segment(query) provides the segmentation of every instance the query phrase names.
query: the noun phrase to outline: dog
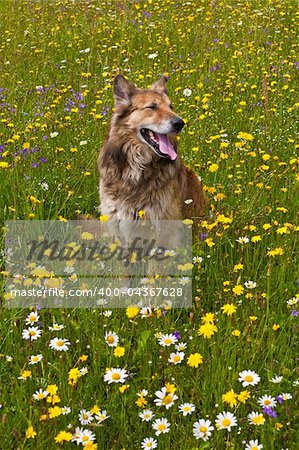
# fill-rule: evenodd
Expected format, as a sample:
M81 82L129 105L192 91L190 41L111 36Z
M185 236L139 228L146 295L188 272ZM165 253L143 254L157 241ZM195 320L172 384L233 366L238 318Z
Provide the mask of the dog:
M182 130L185 124L183 120L174 111L166 89L167 78L163 76L148 89L140 89L121 75L117 75L114 80L113 87L115 105L110 124L109 132L105 142L101 149L98 160L98 166L100 178L99 189L101 215L109 215L109 221L128 221L137 220L141 217L146 220L152 221L169 220L178 220L184 218L203 218L205 208L205 199L201 182L193 170L185 166L177 152L178 143L177 136Z

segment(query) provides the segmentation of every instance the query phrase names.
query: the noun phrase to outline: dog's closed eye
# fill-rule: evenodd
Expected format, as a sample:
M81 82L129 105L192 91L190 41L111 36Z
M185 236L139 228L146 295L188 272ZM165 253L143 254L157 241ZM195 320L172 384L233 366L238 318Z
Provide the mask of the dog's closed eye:
M158 107L159 106L155 103L154 103L144 108L147 109L156 110Z

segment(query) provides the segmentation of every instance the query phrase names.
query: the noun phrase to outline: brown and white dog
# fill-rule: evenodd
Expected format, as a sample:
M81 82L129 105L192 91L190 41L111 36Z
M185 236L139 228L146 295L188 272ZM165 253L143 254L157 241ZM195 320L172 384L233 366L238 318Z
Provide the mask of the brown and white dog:
M174 112L166 90L165 84L167 80L164 76L152 85L150 89L140 89L119 74L114 81L114 90L115 108L111 120L109 134L101 150L98 161L100 180L99 192L100 196L100 214L107 215L113 220L130 220L138 218L140 211L143 210L145 220L177 220L181 218L203 217L205 201L200 180L195 173L184 165L177 153L177 135L184 126L184 121Z

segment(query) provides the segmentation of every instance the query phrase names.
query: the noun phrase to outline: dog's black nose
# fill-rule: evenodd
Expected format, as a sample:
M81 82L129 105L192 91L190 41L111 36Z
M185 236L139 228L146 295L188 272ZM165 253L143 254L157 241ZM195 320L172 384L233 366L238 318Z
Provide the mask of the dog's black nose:
M174 131L174 132L178 132L181 131L185 124L185 123L181 118L177 117L172 120L172 127Z

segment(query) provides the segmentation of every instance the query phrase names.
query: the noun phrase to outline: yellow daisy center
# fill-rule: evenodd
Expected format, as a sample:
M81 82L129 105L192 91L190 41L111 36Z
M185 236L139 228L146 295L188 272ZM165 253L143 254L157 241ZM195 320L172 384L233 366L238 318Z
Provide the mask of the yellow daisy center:
M83 436L82 439L83 442L85 442L89 441L89 437L87 436Z
M170 395L166 395L163 400L163 404L166 404L167 405L171 403L172 401L172 396Z
M161 431L162 431L166 429L166 426L163 424L159 424L158 426L158 430Z
M169 338L166 338L165 340L165 344L171 344L172 342L173 341Z
M254 446L250 449L253 450L258 450L258 447L256 446Z
M83 419L86 420L88 419L88 415L87 414L83 414Z
M266 405L270 405L271 403L271 401L267 399L264 401L265 406Z
M113 344L115 339L114 338L113 336L109 336L108 335L107 340L109 344Z
M32 330L29 332L30 337L31 336L35 336L36 334L36 332Z
M180 356L177 355L173 357L173 362L179 362L180 360Z
M222 421L222 425L225 427L229 426L231 423L230 419L226 418Z
M208 427L203 426L201 427L200 427L199 431L202 433L206 433L208 429L206 428Z
M56 344L56 345L60 347L63 346L64 342L62 340L58 340Z
M252 382L254 380L252 376L250 375L246 375L244 379L246 382Z
M119 373L113 373L112 375L112 379L115 380L119 380L121 377Z

